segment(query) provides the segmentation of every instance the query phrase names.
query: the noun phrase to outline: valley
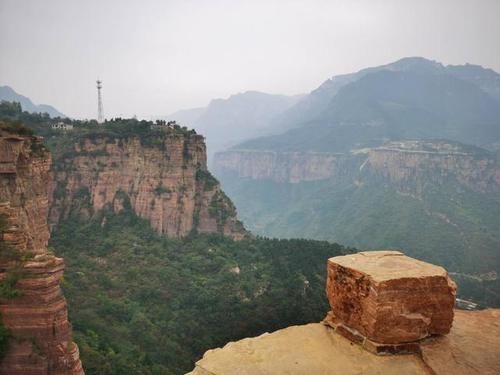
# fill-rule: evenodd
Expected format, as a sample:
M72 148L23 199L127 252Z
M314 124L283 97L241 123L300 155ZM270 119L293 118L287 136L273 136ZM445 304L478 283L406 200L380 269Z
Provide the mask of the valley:
M418 59L406 60L328 81L308 95L292 99L264 97L263 102L278 105L251 119L245 128L261 123L261 130L247 133L249 137L269 131L269 136L249 140L213 155L213 175L208 168L207 145L219 130L207 130L207 136L174 121L113 118L105 121L64 119L65 128L56 128L48 115L23 111L20 103L0 103L1 133L10 143L21 137L37 139L21 159L27 166L15 165L10 146L1 154L2 202L15 201L23 208L23 221L37 232L26 240L6 225L1 226L2 239L36 248L53 261L44 264L53 284L48 292L60 309L61 333L73 373L97 374L175 374L189 372L206 351L232 341L322 319L328 307L324 295L325 259L369 249L401 249L412 257L445 267L458 285L457 297L473 308L500 307L500 221L500 178L498 112L495 83L484 87L484 80L460 78L463 71ZM39 294L39 290L22 287L28 278L23 273L9 283L1 302L0 349L6 368L19 366L25 358L16 354L18 340L31 342L29 358L36 355L40 364L56 356L50 346L40 352L32 331L20 334L8 311L18 303L33 311L41 300L22 297L18 293ZM38 187L35 205L23 191L29 179L9 188L13 178L41 165L31 155L46 154L44 184ZM253 110L244 103L252 93L213 105L214 123L237 102L231 122ZM452 93L448 103L436 107L434 98L442 96L441 89ZM68 302L68 310L56 280L64 280L61 285ZM15 263L31 265L16 253ZM200 110L182 115L202 116ZM298 124L285 120L293 115ZM233 139L246 138L241 131ZM420 94L407 94L414 87Z
M475 65L449 66L421 58L405 58L389 64L335 77L325 82L288 110L279 114L281 133L248 140L214 155L213 169L225 190L238 208L239 215L250 231L262 235L282 238L301 237L334 241L362 249L377 248L403 249L413 256L442 265L458 275L463 273L475 275L477 280L457 275L459 295L483 304L497 306L500 302L499 280L481 277L487 274L498 274L500 267L499 249L500 243L500 164L498 155L500 107L498 96L500 74Z

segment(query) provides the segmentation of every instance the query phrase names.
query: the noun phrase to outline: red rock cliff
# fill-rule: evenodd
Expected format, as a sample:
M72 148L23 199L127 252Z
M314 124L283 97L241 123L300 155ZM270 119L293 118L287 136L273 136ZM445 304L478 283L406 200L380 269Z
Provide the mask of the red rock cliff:
M0 211L1 225L0 258L0 281L3 285L0 297L0 313L3 323L10 332L7 353L0 363L0 374L18 375L84 375L79 356L78 347L72 342L71 327L67 317L67 305L60 288L60 282L64 269L64 260L49 253L47 249L49 234L47 221L48 207L47 187L49 186L51 157L39 140L33 137L20 137L0 132Z
M125 201L129 201L132 208L138 216L148 219L156 232L174 237L182 237L194 230L201 233L221 233L236 239L242 238L247 234L241 223L237 220L235 207L222 191L218 182L207 170L205 143L203 137L195 134L180 134L173 131L164 134L155 140L155 144L144 144L139 137L112 138L103 136L91 138L83 138L68 152L55 160L55 176L51 194L50 224L56 224L76 211L80 214L90 216L107 206L117 211L121 210Z

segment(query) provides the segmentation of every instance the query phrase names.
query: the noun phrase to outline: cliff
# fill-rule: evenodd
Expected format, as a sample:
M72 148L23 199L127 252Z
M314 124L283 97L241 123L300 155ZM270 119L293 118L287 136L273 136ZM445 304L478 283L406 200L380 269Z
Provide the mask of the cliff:
M358 183L366 176L376 176L404 191L420 193L425 185L446 183L447 179L452 179L470 190L480 192L500 192L500 162L487 152L474 147L436 141L401 141L387 143L383 146L369 149L354 150L345 154L321 152L284 152L249 150L232 150L215 154L214 169L217 176L230 176L260 180L267 179L277 182L295 183L328 179L356 181Z
M173 237L182 237L194 231L200 233L220 233L235 239L241 239L246 235L246 231L236 217L235 207L222 191L218 182L207 170L206 149L203 137L195 134L168 129L152 140L132 135L121 137L103 135L83 136L77 139L72 139L64 152L58 153L54 165L54 182L51 188L49 222L54 225L74 214L90 216L107 207L119 212L124 206L129 205L137 215L150 221L152 228L158 233Z
M401 190L420 194L426 185L442 185L451 180L472 191L483 193L500 191L500 162L485 151L471 146L465 146L443 142L407 141L388 143L382 147L369 150L366 162L363 166L362 171L383 176L384 180Z
M268 179L277 182L296 183L304 181L312 181L326 179L333 177L345 177L352 176L352 171L359 167L362 161L352 155L315 152L283 152L248 150L232 150L224 152L216 153L214 159L214 171L217 176L232 175L240 178L261 179Z
M48 207L48 194L47 190L50 180L51 155L36 137L12 135L0 130L0 216L1 220L0 269L1 292L0 297L0 317L9 333L5 357L0 361L0 374L18 375L44 375L73 374L83 375L78 348L71 340L71 326L68 320L66 302L60 288L60 284L64 269L64 261L50 253L47 248L49 233L47 221Z

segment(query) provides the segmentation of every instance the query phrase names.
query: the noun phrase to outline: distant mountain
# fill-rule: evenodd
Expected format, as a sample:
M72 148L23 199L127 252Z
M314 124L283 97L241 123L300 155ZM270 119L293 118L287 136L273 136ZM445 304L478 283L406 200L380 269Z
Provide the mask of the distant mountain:
M209 158L216 152L250 138L271 134L270 125L277 115L288 109L299 100L300 96L273 95L254 91L248 91L243 93L235 94L226 99L216 99L211 101L207 107L179 111L165 117L193 127L206 137Z
M168 120L172 119L181 124L188 127L188 128L192 128L194 123L198 122L197 121L207 108L205 107L196 108L181 110L177 111L167 116L161 116L160 119Z
M387 65L365 69L355 73L332 78L275 118L269 126L275 131L281 129L282 133L246 141L214 157L213 168L222 185L235 204L246 226L255 233L265 236L314 238L335 241L360 248L401 248L413 256L445 266L454 273L453 278L458 282L460 295L490 306L499 306L500 260L497 250L500 244L500 112L500 74L476 65L448 66L421 58L406 58Z
M32 113L48 113L52 117L66 117L66 116L53 107L45 104L35 105L29 98L19 94L12 89L11 87L7 86L0 86L0 101L19 102L23 110Z
M468 64L464 65L450 65L446 67L446 72L456 77L474 84L478 86L487 93L500 102L500 75L491 69L486 69L478 65Z
M290 129L282 134L248 141L237 147L248 149L259 149L287 151L320 151L343 152L352 148L379 145L388 140L409 138L416 139L442 138L487 147L500 141L500 101L496 99L496 93L500 91L500 75L490 70L471 65L446 67L438 63L420 58L408 58L384 66L366 69L354 74L337 77L326 82L290 109L280 115L281 127L288 123Z
M276 119L273 125L275 128L288 129L292 128L316 118L318 114L326 110L330 102L343 87L358 80L368 74L382 70L399 71L411 71L425 73L441 71L444 67L439 63L419 57L402 58L395 62L377 67L366 68L354 73L334 76L323 83L309 94L304 96L297 104L281 114Z

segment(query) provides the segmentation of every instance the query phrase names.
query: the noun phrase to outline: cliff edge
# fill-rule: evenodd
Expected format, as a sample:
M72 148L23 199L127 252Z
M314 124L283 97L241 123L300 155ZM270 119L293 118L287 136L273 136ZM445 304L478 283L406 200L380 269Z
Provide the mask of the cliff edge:
M422 346L422 355L414 354L395 356L378 356L367 351L334 332L330 327L317 323L291 327L267 334L230 343L222 348L207 351L190 375L251 374L255 375L288 374L305 375L309 374L328 375L381 374L388 375L411 374L428 375L469 374L494 375L500 373L500 361L498 353L500 345L500 314L500 310L462 311L456 310L453 328L447 336L430 340Z
M222 348L207 351L189 375L251 374L255 375L280 374L426 374L430 375L463 374L485 374L492 375L500 373L500 310L467 311L453 310L455 286L444 269L407 257L397 251L379 251L329 258L328 265L327 294L332 310L323 322L291 327L271 333L230 343Z
M60 284L64 269L64 261L50 253L47 247L49 233L47 220L48 208L48 194L47 189L50 179L51 156L38 138L26 135L20 136L0 130L0 287L0 312L2 341L7 344L0 360L0 374L19 375L84 375L77 346L72 340L71 325L68 320L66 301L61 291Z
M183 237L192 232L201 233L219 233L240 240L248 234L236 217L236 210L230 199L222 191L219 183L207 169L205 138L194 133L161 126L159 129L140 129L142 134L110 135L104 133L76 135L72 138L61 140L59 146L64 146L56 154L54 164L54 181L51 188L49 221L52 226L72 215L84 215L88 217L107 207L119 212L125 205L129 205L137 215L150 221L152 228L158 233L173 237Z

